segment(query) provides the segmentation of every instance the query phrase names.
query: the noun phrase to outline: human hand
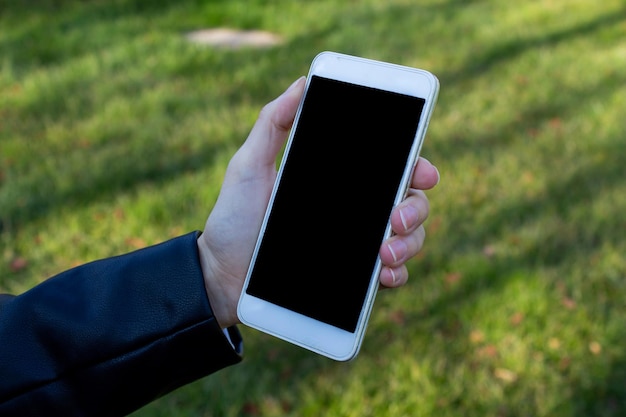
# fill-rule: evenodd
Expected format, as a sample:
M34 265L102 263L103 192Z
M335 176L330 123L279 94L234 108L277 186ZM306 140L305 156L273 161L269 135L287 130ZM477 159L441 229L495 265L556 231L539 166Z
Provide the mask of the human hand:
M391 288L403 286L408 280L408 271L405 263L416 255L422 248L425 238L424 222L429 214L429 203L424 191L434 187L438 184L440 177L437 168L424 158L420 157L413 174L411 184L407 196L392 212L390 220L394 235L382 243L379 255L383 265L379 278L381 288L389 287Z
M236 312L238 301L249 264L277 174L276 159L292 125L305 85L305 78L301 77L290 86L281 96L264 106L259 115L258 119L245 142L230 160L218 199L198 240L199 253L208 296L216 318L223 328L239 322Z
M199 252L207 293L217 321L223 328L239 323L236 310L243 283L277 174L276 158L289 133L304 89L305 78L301 77L288 88L283 94L263 108L256 123L245 142L232 158L229 163L218 199L206 223L204 231L198 239ZM380 276L381 287L398 287L407 282L408 273L405 263L419 252L423 244L425 236L423 224L428 215L429 207L427 198L423 191L434 187L439 179L439 174L434 166L421 157L414 173L407 198L394 209L390 218L394 235L381 244L380 255L383 266Z

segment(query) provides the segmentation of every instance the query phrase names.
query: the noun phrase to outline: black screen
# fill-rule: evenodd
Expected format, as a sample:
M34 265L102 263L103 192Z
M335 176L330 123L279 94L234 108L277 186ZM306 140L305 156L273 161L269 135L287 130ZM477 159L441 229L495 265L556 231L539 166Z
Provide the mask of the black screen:
M268 222L247 289L249 294L351 332L355 330L395 198L415 136L424 104L424 99L314 76L306 96Z

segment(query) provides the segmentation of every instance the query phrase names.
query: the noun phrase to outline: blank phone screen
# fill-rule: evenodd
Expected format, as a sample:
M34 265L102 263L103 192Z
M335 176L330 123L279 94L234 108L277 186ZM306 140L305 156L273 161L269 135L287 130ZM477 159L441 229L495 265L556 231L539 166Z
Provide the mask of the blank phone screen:
M350 332L355 331L376 263L378 254L415 137L425 101L420 98L320 77L312 76L309 87L286 159L267 223L251 273L246 293Z

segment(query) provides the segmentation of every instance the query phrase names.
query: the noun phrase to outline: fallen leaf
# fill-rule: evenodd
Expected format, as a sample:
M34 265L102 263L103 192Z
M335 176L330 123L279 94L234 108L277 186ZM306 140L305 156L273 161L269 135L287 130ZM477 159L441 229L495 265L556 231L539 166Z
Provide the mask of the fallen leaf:
M496 378L501 380L505 382L513 382L518 379L517 378L517 374L514 372L510 370L503 368L496 368L494 371L494 375Z
M127 245L136 249L140 249L145 247L147 246L146 242L142 239L137 237L130 237L125 239L125 242Z
M562 124L562 120L559 118L557 117L555 117L549 120L549 124L551 128L556 129L560 128Z
M576 307L576 303L572 298L565 296L564 296L561 301L562 305L566 308L570 310L574 309Z
M462 276L462 274L458 272L453 272L455 273L450 273L446 275L445 280L446 283L451 285L456 283L461 280Z
M487 258L491 258L495 255L496 251L495 248L491 245L487 245L483 247L483 256L484 254Z
M78 146L83 149L86 149L91 147L91 141L87 138L82 138L78 140Z
M244 415L255 416L261 415L260 414L260 409L258 405L254 403L250 402L248 402L244 404L242 408L243 408Z
M28 262L25 258L21 257L16 257L10 262L9 267L12 272L18 272L24 269L28 266Z
M600 344L598 342L594 341L589 344L589 349L592 354L597 355L601 353L602 348Z
M523 313L519 312L517 312L513 314L510 319L510 323L514 326L521 324L524 319L524 317Z
M267 358L269 362L273 362L280 358L281 352L279 349L270 349L267 354Z
M118 208L115 209L113 214L114 214L115 219L120 220L124 219L125 217L125 213L123 209L118 207Z
M480 357L485 357L492 358L497 356L498 355L498 351L496 346L492 345L487 345L483 347L478 351Z
M483 342L485 338L483 332L479 330L473 330L472 332L471 330L469 337L471 342L475 344L477 344Z
M441 227L443 220L441 216L437 216L435 217L434 217L426 224L428 237L429 236L431 236L435 234Z
M400 325L404 325L406 322L406 315L404 311L398 309L393 311L392 311L389 316L390 320L391 321L395 324Z
M561 343L559 339L553 337L548 340L548 347L553 350L556 350L560 348Z
M522 182L525 184L531 184L535 181L535 177L532 171L527 171L522 174Z
M286 413L287 413L292 410L292 404L285 400L284 399L281 403L282 407L282 411Z

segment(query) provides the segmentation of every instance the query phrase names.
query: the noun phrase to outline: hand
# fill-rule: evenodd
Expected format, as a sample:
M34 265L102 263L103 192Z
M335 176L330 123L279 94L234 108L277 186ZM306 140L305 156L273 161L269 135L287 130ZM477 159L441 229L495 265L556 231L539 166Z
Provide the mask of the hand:
M382 287L398 287L404 285L408 278L408 271L404 263L419 253L423 245L425 237L424 222L427 218L429 213L429 205L428 200L423 190L431 189L439 183L439 173L435 166L425 159L420 157L414 171L410 188L406 199L392 210L391 221L392 229L395 235L383 242L379 253L383 266L379 278Z
M301 77L288 88L283 94L263 108L256 123L245 142L232 158L228 166L218 199L206 223L204 231L198 239L198 246L207 294L217 320L223 328L239 323L236 312L237 304L251 257L277 174L276 158L289 133L304 89L305 78ZM392 211L391 222L394 235L381 245L380 256L384 266L380 275L380 282L383 287L398 287L406 283L409 275L404 262L416 255L422 247L425 236L422 224L428 215L429 208L426 196L422 190L433 188L440 178L435 167L422 157L416 166L408 197Z

